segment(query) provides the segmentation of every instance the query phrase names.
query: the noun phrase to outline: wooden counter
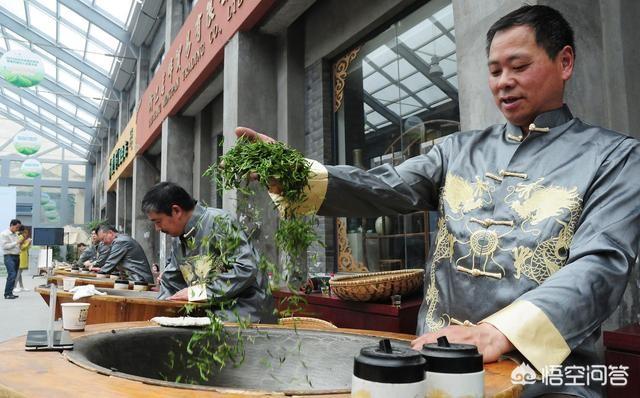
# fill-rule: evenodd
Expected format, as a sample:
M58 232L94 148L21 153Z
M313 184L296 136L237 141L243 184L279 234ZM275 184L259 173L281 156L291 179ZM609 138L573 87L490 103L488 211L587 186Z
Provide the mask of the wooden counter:
M93 284L97 288L113 288L115 280L108 278L104 278L90 277L85 275L76 277L75 286L79 286ZM55 283L59 286L62 286L63 282L63 278L68 277L61 275L55 275L47 278L48 283ZM132 285L132 283L129 284Z
M402 298L400 307L394 306L390 303L360 302L343 300L334 295L326 296L319 293L297 295L308 303L301 310L286 316L303 316L319 318L327 321L341 328L361 329L413 334L416 330L417 317L422 301L422 295L415 295ZM289 290L273 291L279 311L287 310L288 306L287 302L282 300L293 295Z
M148 298L116 296L107 294L108 295L96 295L79 299L74 302L85 302L91 304L88 314L87 320L87 324L91 324L116 322L147 321L156 316L183 316L183 307L189 302L179 301L160 300ZM61 303L73 302L73 294L61 290L57 290L56 298L56 319L61 318ZM43 287L39 287L34 290L40 294L47 304L49 303L49 288ZM156 294L156 292L144 292ZM130 290L126 292L134 292Z
M229 390L217 392L156 386L117 377L107 376L79 367L66 360L63 354L56 352L28 352L24 350L25 336L0 343L0 397L92 398L97 397L143 397L147 398L176 397L194 398L207 397L212 398L258 396L262 397L287 396L281 393L265 394ZM509 376L516 365L509 360L485 365L485 397L513 398L520 396L521 386L512 384ZM115 329L154 326L146 321L133 323L103 324L88 326L85 332L71 332L73 337ZM344 329L339 332L390 337L407 340L414 336L387 333ZM349 398L350 394L321 395L322 398ZM273 325L267 327L279 327Z
M55 269L53 273L55 274L53 275L69 276L74 277L91 277L96 278L97 274L95 272L83 273L75 271L68 271L59 269Z

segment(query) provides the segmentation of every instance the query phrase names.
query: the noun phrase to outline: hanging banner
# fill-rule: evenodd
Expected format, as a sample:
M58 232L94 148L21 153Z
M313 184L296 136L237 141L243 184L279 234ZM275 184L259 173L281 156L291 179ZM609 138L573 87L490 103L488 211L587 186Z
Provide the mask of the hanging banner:
M106 186L108 192L115 189L117 179L123 177L131 177L133 169L133 161L137 153L136 132L136 112L134 112L130 120L120 135L109 157L109 165L108 180Z
M18 153L28 156L36 153L40 150L41 146L41 142L40 137L36 134L29 131L23 130L14 137L13 142L14 147Z
M30 87L38 84L44 79L44 66L40 57L32 52L24 50L12 50L7 52L0 57L0 74L6 81L15 86L20 87Z
M34 159L27 159L22 163L21 167L21 171L26 177L35 178L41 175L43 169L42 165L38 160Z

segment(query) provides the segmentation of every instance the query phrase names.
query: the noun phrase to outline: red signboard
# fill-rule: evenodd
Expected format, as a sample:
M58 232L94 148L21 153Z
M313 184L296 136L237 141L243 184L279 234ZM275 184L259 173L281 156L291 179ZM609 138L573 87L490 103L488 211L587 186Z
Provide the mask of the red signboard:
M144 152L155 140L160 133L162 121L168 116L174 114L206 83L223 59L225 45L236 32L249 30L260 20L276 0L201 0L196 4L164 57L163 61L142 97L137 117L137 141L139 154Z

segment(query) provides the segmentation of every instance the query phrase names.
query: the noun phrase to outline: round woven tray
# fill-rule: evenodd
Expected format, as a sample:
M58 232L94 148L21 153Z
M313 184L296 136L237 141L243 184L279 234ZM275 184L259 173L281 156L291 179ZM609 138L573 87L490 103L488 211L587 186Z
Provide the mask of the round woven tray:
M423 284L423 269L408 269L403 270L336 276L330 280L331 292L344 300L357 301L379 301L387 299L393 295L407 295L417 290Z
M317 328L330 329L337 328L335 325L327 321L321 319L308 317L287 317L285 318L281 318L277 321L279 325L294 327L307 328Z

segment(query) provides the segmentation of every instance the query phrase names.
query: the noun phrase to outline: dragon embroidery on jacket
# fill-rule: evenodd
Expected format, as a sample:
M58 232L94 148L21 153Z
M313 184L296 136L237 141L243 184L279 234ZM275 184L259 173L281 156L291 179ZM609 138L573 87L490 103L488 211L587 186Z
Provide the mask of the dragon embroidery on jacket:
M426 291L425 300L428 307L425 319L425 322L429 331L436 331L445 326L445 320L441 317L435 321L434 313L439 300L439 292L436 285L436 268L441 261L448 259L450 263L453 257L455 240L454 236L447 230L445 218L443 215L443 210L441 210L441 216L438 220L438 229L429 276L429 285Z
M582 202L575 187L571 189L552 185L548 186L542 185L543 177L530 184L518 184L510 189L510 194L504 199L522 219L522 230L537 235L541 234L539 229L525 230L525 225L536 226L548 218L552 218L562 226L558 234L541 242L533 249L521 245L512 249L516 279L520 278L521 274L540 284L565 264L569 253L569 249L582 209ZM517 196L517 200L507 201L513 195Z

